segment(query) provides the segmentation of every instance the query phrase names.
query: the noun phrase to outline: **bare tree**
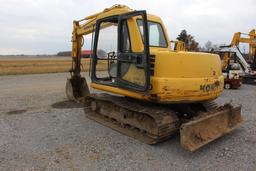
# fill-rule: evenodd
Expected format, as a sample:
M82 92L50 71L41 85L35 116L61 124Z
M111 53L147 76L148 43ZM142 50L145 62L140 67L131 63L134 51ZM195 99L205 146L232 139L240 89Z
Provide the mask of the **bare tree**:
M212 48L213 50L213 45L211 41L208 40L205 44L204 46L204 50L207 51L211 51Z

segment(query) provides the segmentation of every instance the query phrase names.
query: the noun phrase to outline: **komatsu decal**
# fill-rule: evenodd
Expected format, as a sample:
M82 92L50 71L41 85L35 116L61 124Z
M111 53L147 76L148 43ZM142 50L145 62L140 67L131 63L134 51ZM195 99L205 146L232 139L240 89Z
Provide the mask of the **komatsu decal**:
M214 82L216 83L208 84L200 85L200 91L206 92L213 91L219 88L220 84L220 82L218 81Z

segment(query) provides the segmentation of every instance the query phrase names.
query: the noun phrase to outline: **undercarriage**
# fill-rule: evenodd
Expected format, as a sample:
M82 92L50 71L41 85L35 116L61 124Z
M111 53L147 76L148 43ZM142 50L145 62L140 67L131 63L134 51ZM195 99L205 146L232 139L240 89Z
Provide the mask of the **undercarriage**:
M147 144L155 144L163 141L169 138L174 134L180 132L180 137L182 146L189 151L193 151L236 128L242 122L241 113L240 114L241 107L239 106L235 108L228 104L223 106L219 107L213 102L204 103L188 104L161 105L149 102L143 102L133 99L125 97L109 95L110 94L90 94L89 96L85 97L84 110L87 117L128 136Z

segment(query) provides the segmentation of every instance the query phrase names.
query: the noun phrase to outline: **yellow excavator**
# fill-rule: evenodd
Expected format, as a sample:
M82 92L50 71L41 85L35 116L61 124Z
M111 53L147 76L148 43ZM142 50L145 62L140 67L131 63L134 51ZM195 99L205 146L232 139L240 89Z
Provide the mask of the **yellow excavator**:
M249 45L248 61L251 65L251 68L254 70L256 70L256 30L254 29L252 29L249 33L249 34L238 32L235 33L232 40L231 45L232 46L239 46L240 43L245 43ZM245 35L249 37L242 37L242 35Z
M234 33L231 43L227 46L221 46L218 51L218 52L222 54L223 58L222 63L222 67L224 68L228 68L236 61L238 61L234 64L239 63L240 68L236 72L239 70L240 74L242 77L243 83L256 85L256 30L252 29L249 33L250 34L238 32ZM239 48L239 43L245 43L249 45L249 49L248 58L247 60L242 53ZM233 62L230 63L231 59ZM235 81L233 82L237 82L239 81ZM229 55L232 54L234 55Z
M124 5L115 5L101 12L73 22L72 49L72 61L71 78L67 78L66 89L67 97L71 100L76 100L83 99L84 103L84 110L87 117L115 130L148 144L154 144L166 140L174 134L180 132L181 145L189 151L193 151L231 131L237 127L242 123L243 119L241 115L241 106L234 107L230 103L223 106L217 105L212 101L222 94L224 81L221 69L221 62L218 55L205 53L189 52L181 50L171 50L167 31L162 21L158 16L147 14L145 10L133 10ZM81 49L84 43L84 35L92 34L92 52L90 70L89 74L91 79L90 87L107 93L90 93L86 79L81 76ZM105 73L99 69L103 62L107 68Z

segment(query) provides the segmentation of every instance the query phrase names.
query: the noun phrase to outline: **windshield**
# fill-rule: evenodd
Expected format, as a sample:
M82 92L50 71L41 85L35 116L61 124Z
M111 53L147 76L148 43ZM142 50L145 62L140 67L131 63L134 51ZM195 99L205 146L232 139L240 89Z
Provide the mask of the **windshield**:
M167 47L167 44L165 36L162 28L160 24L156 22L148 21L149 38L149 44L150 46L163 47ZM142 20L137 20L137 23L139 27L141 35L142 35L142 39L143 37L143 24Z

